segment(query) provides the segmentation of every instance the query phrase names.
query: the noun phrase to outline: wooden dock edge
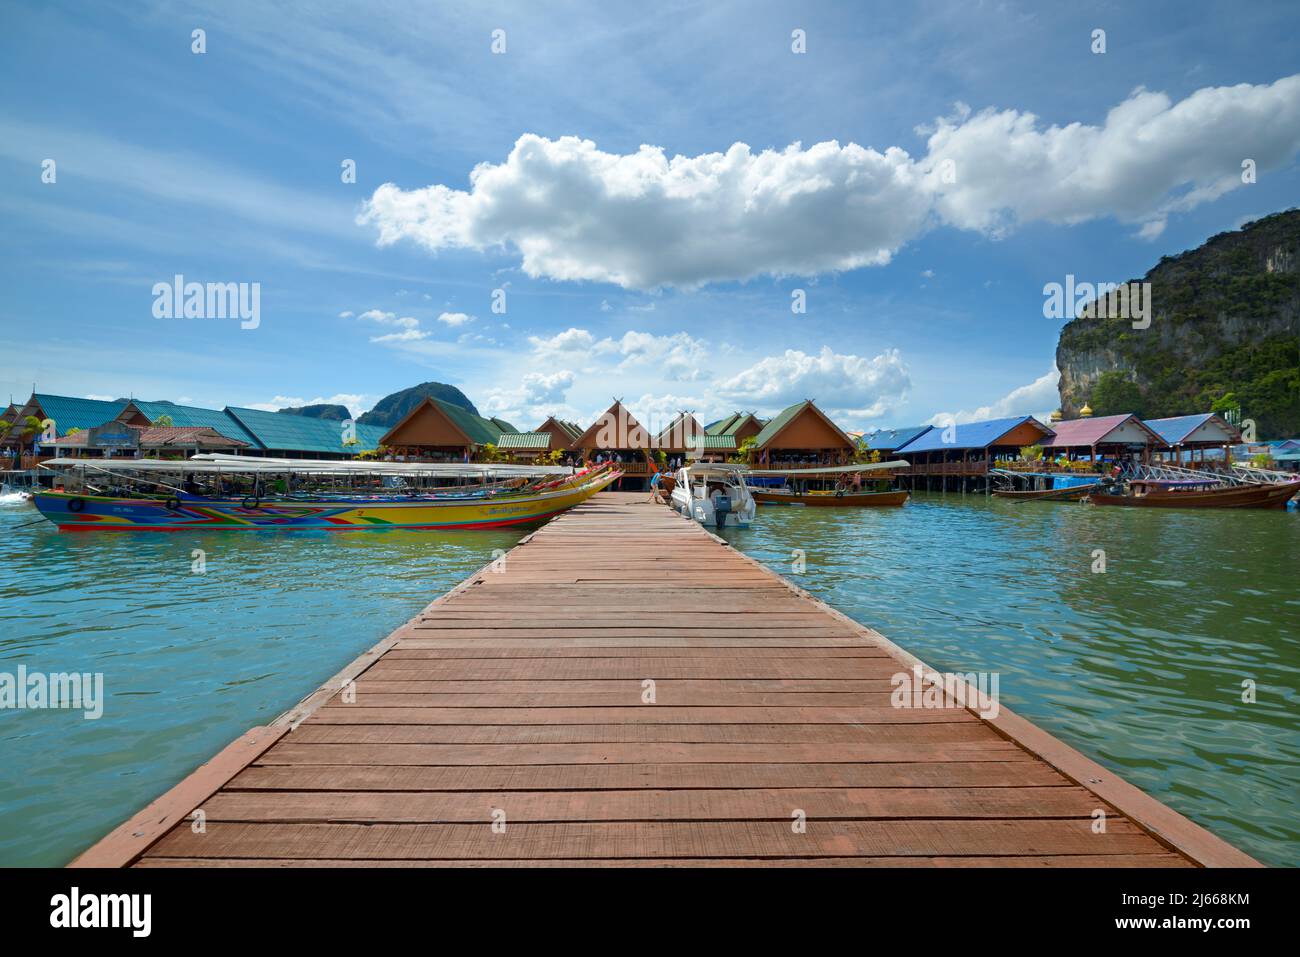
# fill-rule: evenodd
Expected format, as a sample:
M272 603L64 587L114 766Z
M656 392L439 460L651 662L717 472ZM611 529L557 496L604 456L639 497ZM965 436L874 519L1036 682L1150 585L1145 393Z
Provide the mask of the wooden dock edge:
M142 810L75 858L68 867L129 867L165 834L337 693L344 682L365 672L432 608L473 586L490 566L488 562L352 661L347 666L268 725L249 730ZM1123 814L1162 845L1203 867L1264 867L1258 861L1000 704L998 716L992 719L981 716L975 708L966 708L1001 736L1034 755ZM929 675L937 671L878 632L859 623L755 559L733 548L726 540L697 525L709 537L842 622L863 639L884 648L908 667L920 666ZM532 533L519 541L511 551L529 543ZM970 693L967 700L977 700L974 689L963 682Z
M1068 778L1120 812L1164 846L1202 867L1265 867L1262 863L1094 761L1041 728L999 703L997 716L991 718L983 717L976 706L965 708L1004 738L1047 763ZM926 675L938 674L937 670L875 630L863 625L750 556L733 549L740 558L773 575L792 591L819 606L866 639L882 647L909 667L920 666ZM961 680L967 691L965 701L979 701L977 690ZM732 548L729 542L705 529L706 533L726 547Z
M329 679L267 725L251 728L140 811L99 840L66 866L70 868L121 868L130 866L177 824L191 814L285 735L293 730L339 691L346 681L356 679L403 637L432 608L473 586L490 566L489 562L475 570L471 575L427 605L386 637L369 648ZM530 533L518 542L515 548L525 544L534 536Z
M260 726L246 732L135 815L120 825L73 860L68 868L116 868L128 866L178 823L193 813L206 800L287 733L288 727Z

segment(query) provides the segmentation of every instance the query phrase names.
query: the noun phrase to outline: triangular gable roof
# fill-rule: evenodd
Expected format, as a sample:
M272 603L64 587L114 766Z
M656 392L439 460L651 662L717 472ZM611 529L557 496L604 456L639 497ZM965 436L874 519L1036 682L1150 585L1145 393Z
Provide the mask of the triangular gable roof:
M1142 436L1145 444L1162 443L1162 438L1145 424L1133 413L1091 418L1083 418L1054 422L1051 427L1056 435L1046 438L1042 444L1044 448L1088 447L1120 440L1110 437L1126 425L1133 425Z
M645 449L651 440L648 431L644 429L626 409L618 399L617 401L574 441L572 449L593 449L597 448L620 449ZM609 435L612 428L614 441L627 444L601 445L602 435Z
M503 432L514 431L513 427L506 429L495 423L458 406L433 397L423 397L402 419L383 434L379 442L385 445L392 444L389 439L399 432L405 425L430 408L441 414L463 438L465 445L476 445L480 446L496 443Z
M738 412L734 412L723 419L713 423L706 427L706 433L710 435L723 435L728 434L728 430L741 418L742 413Z
M582 436L583 430L576 424L565 420L561 420L552 415L532 431L539 432L551 432L557 441L553 445L557 448L567 448L572 446L573 442Z
M748 422L752 421L757 431L761 432L764 423L750 412L738 411L725 418L706 427L705 432L710 435L733 435L738 433L741 428L745 427Z
M758 434L755 438L756 447L762 448L768 445L790 425L805 414L814 414L832 429L842 440L845 447L853 447L853 441L809 399L789 407L772 419Z
M489 421L498 427L500 433L517 433L519 430L505 420L495 417L491 417Z
M946 450L982 449L1004 443L1000 442L1006 435L1024 424L1032 423L1044 436L1051 436L1054 431L1031 416L1022 416L956 425L954 429L954 442L943 442L944 433L948 431L947 427L936 426L918 436L903 446L898 447L895 451L906 454L918 452Z
M1200 414L1145 420L1144 424L1160 436L1162 444L1169 446L1181 444L1190 440L1216 442L1225 441L1240 442L1240 435L1238 430L1218 415L1211 413ZM1195 439L1193 435L1199 431L1205 433L1216 431L1231 437L1223 440L1218 436Z
M672 451L683 450L692 438L703 436L706 432L694 415L688 412L681 412L661 431L654 441L655 447Z

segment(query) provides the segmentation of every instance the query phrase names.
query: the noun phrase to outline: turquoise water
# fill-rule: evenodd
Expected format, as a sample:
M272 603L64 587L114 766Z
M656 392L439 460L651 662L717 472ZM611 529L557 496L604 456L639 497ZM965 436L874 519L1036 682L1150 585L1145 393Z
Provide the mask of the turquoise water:
M1002 702L1254 855L1272 864L1300 864L1300 588L1300 516L1295 513L1113 509L932 494L901 509L762 508L754 529L724 533L734 544L942 670L998 671ZM0 711L0 865L61 865L248 728L282 713L428 602L517 541L524 532L404 532L256 534L56 533L27 506L0 506L0 670L102 671L107 701L103 718L89 721L74 711ZM1257 704L1241 703L1241 681L1257 682ZM207 574L191 573L193 548L206 551ZM807 570L796 576L789 564L794 549L805 551ZM1106 572L1092 573L1095 548L1106 551Z
M999 672L1001 702L1266 863L1300 864L1300 515L1294 511L1166 510L1094 507L1084 504L1003 501L978 495L920 493L903 509L839 509L763 507L752 529L723 531L734 545L942 671ZM806 553L806 572L794 575L791 554L798 548ZM1242 703L1242 681L1255 681L1256 703ZM1092 572L1097 548L1105 552L1105 572Z
M57 533L48 522L17 528L40 517L31 506L0 505L0 671L103 672L105 705L102 718L87 721L80 711L0 709L0 865L62 865L249 728L274 719L433 599L491 560L493 549L512 547L525 531L439 533L426 531L251 533ZM192 573L192 549L206 552L206 574Z

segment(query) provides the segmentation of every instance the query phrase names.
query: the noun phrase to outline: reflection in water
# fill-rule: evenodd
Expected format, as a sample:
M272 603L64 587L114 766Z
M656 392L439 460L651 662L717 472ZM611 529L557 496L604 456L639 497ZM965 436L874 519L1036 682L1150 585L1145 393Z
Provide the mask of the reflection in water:
M276 717L433 599L491 560L493 548L510 548L527 530L460 532L417 531L254 533L58 533L46 522L20 529L15 526L39 519L30 505L0 508L0 671L103 672L106 701L103 718L88 721L73 711L0 711L0 865L61 865L247 729ZM205 551L206 575L191 573L192 550Z
M1296 570L1300 555L1300 514L1266 511L1108 509L1081 504L1011 502L979 496L921 494L904 509L762 508L753 529L723 532L730 542L941 670L1001 672L1001 701L1232 842L1271 864L1300 864L1300 708L1300 598ZM804 549L808 567L802 576L791 572L791 551ZM1242 704L1242 681L1257 684L1257 704ZM1097 549L1104 551L1105 573L1093 573Z

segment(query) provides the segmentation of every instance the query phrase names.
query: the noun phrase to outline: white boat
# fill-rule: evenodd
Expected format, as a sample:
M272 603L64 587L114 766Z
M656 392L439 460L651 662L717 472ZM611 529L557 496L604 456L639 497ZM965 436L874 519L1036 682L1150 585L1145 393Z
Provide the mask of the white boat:
M706 525L721 528L729 526L747 528L753 520L756 512L756 503L744 481L745 466L718 463L693 463L677 471L674 477L676 483L671 495L672 505L685 516Z

